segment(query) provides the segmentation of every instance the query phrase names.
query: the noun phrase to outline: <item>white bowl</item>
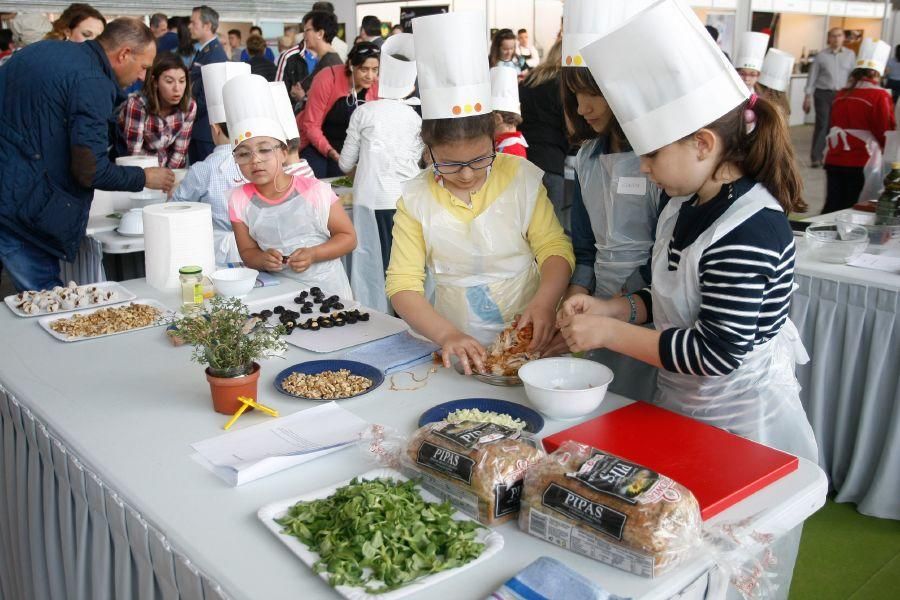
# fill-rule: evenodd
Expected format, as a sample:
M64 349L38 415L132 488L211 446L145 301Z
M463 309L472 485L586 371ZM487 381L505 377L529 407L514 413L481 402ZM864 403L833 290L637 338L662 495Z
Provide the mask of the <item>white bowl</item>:
M132 209L122 215L118 228L118 232L125 235L143 235L143 213L142 209Z
M568 420L580 418L594 411L601 403L614 376L612 371L603 364L590 360L571 357L561 357L535 360L527 363L519 369L518 374L524 385L526 394L531 404L540 412L551 419Z
M886 224L875 225L876 215L872 213L847 213L838 215L835 220L839 235L843 235L855 225L864 226L868 232L869 243L866 252L876 254L900 248L900 217L891 219Z
M839 227L834 223L822 223L809 226L804 233L811 258L827 263L844 264L857 257L865 251L869 241L869 235L865 226L849 224Z
M254 287L259 271L248 268L229 268L219 270L213 273L210 277L215 287L217 293L222 296L229 296L239 298L245 297Z

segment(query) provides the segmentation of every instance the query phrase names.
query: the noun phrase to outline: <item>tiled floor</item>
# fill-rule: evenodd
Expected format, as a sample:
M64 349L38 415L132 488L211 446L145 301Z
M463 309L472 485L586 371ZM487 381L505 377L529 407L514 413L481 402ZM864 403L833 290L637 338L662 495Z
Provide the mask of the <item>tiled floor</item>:
M791 128L791 137L794 144L796 155L804 184L804 198L810 207L808 213L798 214L794 216L801 218L820 214L824 205L825 193L825 171L821 168L813 169L809 167L810 160L809 158L813 129L812 125L805 125Z

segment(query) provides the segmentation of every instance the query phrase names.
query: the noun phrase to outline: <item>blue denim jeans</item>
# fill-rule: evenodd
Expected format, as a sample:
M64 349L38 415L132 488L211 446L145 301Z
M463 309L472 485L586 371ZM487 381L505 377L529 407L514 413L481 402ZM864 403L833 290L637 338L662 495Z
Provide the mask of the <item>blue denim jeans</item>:
M18 291L50 289L63 284L60 278L60 259L18 236L4 226L0 226L0 262L6 275L10 276L14 285Z

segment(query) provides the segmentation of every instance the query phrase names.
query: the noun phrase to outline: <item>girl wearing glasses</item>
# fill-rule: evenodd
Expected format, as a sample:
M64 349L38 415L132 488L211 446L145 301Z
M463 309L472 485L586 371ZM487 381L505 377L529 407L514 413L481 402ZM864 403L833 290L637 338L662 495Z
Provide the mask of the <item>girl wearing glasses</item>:
M379 47L370 42L362 42L351 49L346 64L325 69L315 76L309 92L307 103L298 120L301 136L301 157L307 160L318 178L335 177L343 175L338 163L351 117L356 108L368 99L378 98Z
M356 247L356 236L352 223L330 186L313 178L289 175L283 171L287 150L285 133L277 114L267 82L261 76L245 75L231 79L225 86L224 92L228 129L235 145L233 156L244 178L249 182L232 190L229 202L229 213L241 258L247 266L260 270L283 273L309 287L317 286L329 294L336 294L345 299L352 299L352 290L340 259Z
M405 184L394 216L393 245L385 286L394 308L415 330L442 346L444 365L450 368L452 356L458 359L465 373L484 370L485 346L493 342L504 327L516 321L519 327L534 326L530 351L542 351L554 336L555 309L565 291L574 263L571 244L559 223L541 181L541 170L519 157L494 153L494 121L490 105L490 78L483 48L484 14L459 12L418 18L412 22L423 116L421 136L433 166ZM425 297L426 271L436 285L433 307Z

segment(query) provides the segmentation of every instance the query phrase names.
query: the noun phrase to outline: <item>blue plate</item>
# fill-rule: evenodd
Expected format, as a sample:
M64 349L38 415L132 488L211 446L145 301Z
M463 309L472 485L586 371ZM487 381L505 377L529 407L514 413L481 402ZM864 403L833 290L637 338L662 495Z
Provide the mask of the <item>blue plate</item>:
M507 415L526 422L525 431L534 434L540 432L544 426L544 419L536 411L517 403L497 399L481 398L469 398L446 402L424 412L419 419L418 427L422 427L427 424L444 420L450 413L463 409L476 409L486 412L488 411Z
M283 389L282 384L285 379L293 373L316 374L326 371L337 371L346 368L351 374L368 378L373 382L371 387L360 393L340 400L358 397L368 393L377 388L384 382L384 376L382 372L373 366L359 362L344 360L319 360L300 363L285 369L276 376L274 384L278 391L293 398L323 402L330 402L331 400L304 397L292 394Z

